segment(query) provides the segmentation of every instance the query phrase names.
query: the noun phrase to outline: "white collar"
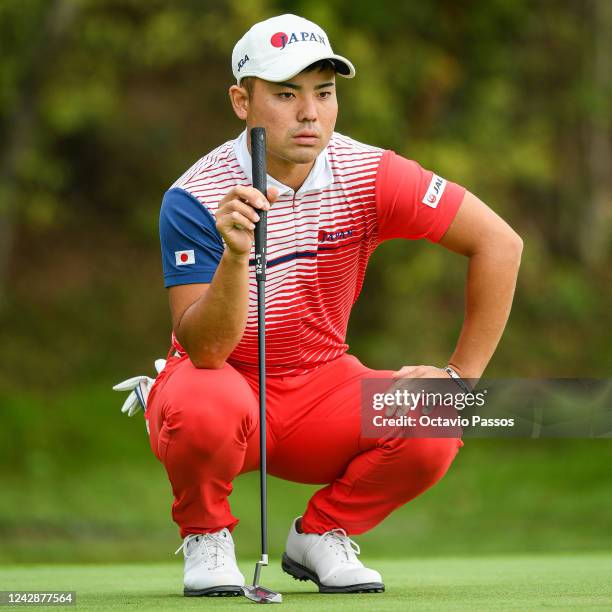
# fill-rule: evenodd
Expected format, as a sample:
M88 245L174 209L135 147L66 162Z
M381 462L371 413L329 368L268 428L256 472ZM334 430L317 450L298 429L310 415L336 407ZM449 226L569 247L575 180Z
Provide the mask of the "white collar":
M315 162L305 181L296 193L301 194L310 191L316 191L321 190L333 184L334 179L329 160L326 147L317 157ZM239 137L233 141L233 148L239 164L246 175L250 182L252 182L252 165L251 156L248 150L247 141L246 130L241 133ZM279 195L293 194L293 189L280 182L268 174L267 177L268 187L275 187L279 189Z

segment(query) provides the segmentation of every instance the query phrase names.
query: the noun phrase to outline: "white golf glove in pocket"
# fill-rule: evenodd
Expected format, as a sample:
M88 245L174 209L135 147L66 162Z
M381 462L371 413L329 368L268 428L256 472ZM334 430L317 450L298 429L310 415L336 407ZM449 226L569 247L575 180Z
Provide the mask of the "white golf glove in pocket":
M142 410L145 411L150 390L156 380L146 376L136 376L121 382L113 386L113 390L120 392L126 391L130 392L121 409L121 412L131 417ZM158 359L153 363L158 374L164 369L166 362L164 359Z

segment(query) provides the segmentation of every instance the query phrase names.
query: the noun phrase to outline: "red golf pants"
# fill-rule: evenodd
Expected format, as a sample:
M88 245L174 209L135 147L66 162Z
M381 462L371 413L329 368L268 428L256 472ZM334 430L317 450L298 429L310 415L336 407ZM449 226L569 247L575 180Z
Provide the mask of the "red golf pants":
M373 528L392 512L436 483L446 472L463 442L455 438L406 438L378 439L361 437L360 417L361 379L379 377L390 378L392 372L370 370L352 355L345 355L308 374L296 376L267 377L267 473L294 482L326 485L313 495L303 515L302 528L305 533L322 533L340 526L350 535L363 533ZM171 515L180 528L181 537L194 533L207 533L227 527L231 532L239 521L232 515L228 499L235 476L259 469L259 422L256 372L239 371L228 364L217 370L195 368L186 355L181 358L171 357L151 390L147 412L152 450L165 467L175 496Z

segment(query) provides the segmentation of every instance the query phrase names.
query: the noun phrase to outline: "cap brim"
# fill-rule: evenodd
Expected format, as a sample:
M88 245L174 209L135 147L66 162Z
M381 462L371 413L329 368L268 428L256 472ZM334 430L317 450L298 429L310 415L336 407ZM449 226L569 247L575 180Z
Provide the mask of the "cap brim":
M338 74L346 78L353 78L356 73L354 66L349 60L342 56L334 54L324 54L320 56L301 57L294 62L291 62L291 67L287 67L287 57L281 57L276 61L257 71L248 71L240 75L240 80L250 76L254 76L270 82L281 82L293 77L301 72L306 68L316 62L327 59L333 63Z

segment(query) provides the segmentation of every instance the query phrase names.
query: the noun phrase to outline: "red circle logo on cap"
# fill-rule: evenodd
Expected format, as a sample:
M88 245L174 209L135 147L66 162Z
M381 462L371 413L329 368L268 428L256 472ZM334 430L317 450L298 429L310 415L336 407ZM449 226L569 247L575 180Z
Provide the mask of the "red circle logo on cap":
M186 253L182 253L180 256L180 258L182 262L186 262L188 259L188 255Z
M285 45L288 39L287 35L283 32L277 32L271 37L270 42L274 47L279 48L283 48Z

